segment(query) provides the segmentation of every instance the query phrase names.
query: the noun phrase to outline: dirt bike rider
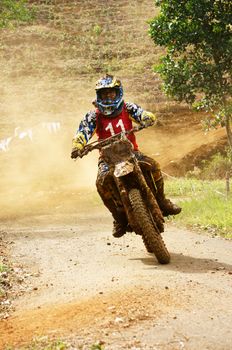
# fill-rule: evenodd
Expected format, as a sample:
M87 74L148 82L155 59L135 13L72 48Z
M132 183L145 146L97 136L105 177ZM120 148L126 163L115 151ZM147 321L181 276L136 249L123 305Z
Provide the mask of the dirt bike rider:
M81 122L73 140L72 147L71 158L76 158L81 155L83 149L96 131L99 140L107 138L115 134L132 128L132 122L145 126L150 126L155 122L156 118L152 113L144 110L139 106L133 103L125 103L123 99L123 90L121 81L108 74L96 82L96 99L93 103L96 109L87 113ZM181 208L165 198L163 177L161 172L159 163L139 151L134 133L126 136L132 143L134 148L134 152L138 160L143 160L152 164L152 171L156 186L157 191L155 195L164 216L180 214ZM113 226L113 237L120 237L126 233L128 229L127 219L119 219L116 206L107 190L103 187L101 179L109 170L109 166L99 157L98 172L96 183L97 190L103 201L112 214L114 219Z

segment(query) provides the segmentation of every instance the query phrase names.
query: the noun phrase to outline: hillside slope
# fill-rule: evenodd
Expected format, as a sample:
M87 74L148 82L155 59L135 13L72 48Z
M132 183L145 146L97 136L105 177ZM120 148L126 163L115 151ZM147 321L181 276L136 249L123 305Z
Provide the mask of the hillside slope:
M17 112L17 121L24 124L25 120L34 122L44 120L44 114L49 114L49 117L57 116L63 121L67 122L67 115L70 123L91 106L91 100L94 96L94 84L97 78L106 72L116 74L122 79L127 99L132 99L158 114L165 123L170 121L172 129L177 124L197 122L199 117L191 113L186 106L176 105L165 97L161 91L159 77L152 71L152 65L158 62L161 52L159 48L155 47L148 35L148 22L157 12L152 0L120 1L98 1L48 1L30 1L36 10L36 18L31 25L22 26L12 30L1 30L0 35L1 39L0 58L2 96L1 101L1 135L10 124L15 124L14 117ZM175 116L184 117L180 120Z
M158 125L142 133L138 136L142 150L157 157L164 169L169 169L171 174L178 174L178 167L172 168L173 161L177 164L188 154L200 146L221 138L224 134L222 129L205 135L201 129L200 120L202 116L192 113L187 106L176 104L165 97L160 89L160 79L153 72L152 65L157 62L161 54L160 49L154 46L147 33L149 27L147 21L155 15L157 10L154 6L153 0L117 1L93 1L42 0L29 2L36 9L36 18L32 23L15 28L0 30L0 51L1 86L0 105L0 139L9 142L9 149L5 152L0 152L1 161L4 165L0 182L1 194L0 202L4 202L4 207L15 202L15 196L25 202L32 200L31 191L38 194L53 190L74 189L84 186L94 186L97 154L92 155L81 162L74 163L70 159L71 140L80 119L92 106L91 102L95 95L94 86L96 79L106 72L116 74L123 82L126 100L133 101L156 113L159 120ZM54 123L58 124L58 129L53 130Z

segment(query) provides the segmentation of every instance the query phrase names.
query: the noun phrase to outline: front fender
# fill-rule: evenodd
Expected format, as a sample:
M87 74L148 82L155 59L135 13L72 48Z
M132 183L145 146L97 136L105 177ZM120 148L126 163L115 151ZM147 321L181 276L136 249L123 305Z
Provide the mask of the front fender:
M116 164L115 167L114 172L114 176L118 178L126 175L132 172L133 172L134 168L134 164L128 161L123 161L121 162Z

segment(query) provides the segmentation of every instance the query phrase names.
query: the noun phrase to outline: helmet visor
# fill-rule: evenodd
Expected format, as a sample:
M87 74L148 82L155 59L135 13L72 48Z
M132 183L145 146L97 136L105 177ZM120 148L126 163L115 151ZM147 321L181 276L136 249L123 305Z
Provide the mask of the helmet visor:
M117 98L117 90L114 88L104 88L106 89L101 89L99 92L99 96L101 100L101 102L105 105L112 105L115 101Z

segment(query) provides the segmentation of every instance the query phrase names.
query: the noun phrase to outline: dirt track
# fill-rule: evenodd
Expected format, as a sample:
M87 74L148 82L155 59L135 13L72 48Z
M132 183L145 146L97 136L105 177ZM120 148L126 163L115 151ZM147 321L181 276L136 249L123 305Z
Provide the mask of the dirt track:
M231 242L217 238L213 238L182 230L168 225L164 238L171 253L172 261L168 266L160 266L151 254L146 253L140 237L130 234L123 238L116 240L111 235L111 219L102 207L93 217L83 215L68 217L59 213L59 217L45 216L35 217L30 226L27 218L5 228L12 242L12 256L16 266L23 266L27 274L25 281L27 292L13 302L17 311L8 319L0 322L0 348L4 350L8 344L15 347L29 342L33 337L44 335L57 338L64 337L76 348L89 349L91 345L99 341L103 342L106 349L213 349L231 349L232 338L231 327L231 303L232 269ZM50 223L57 221L56 227Z
M24 271L20 287L26 291L13 301L15 312L7 319L0 322L0 350L10 346L14 349L30 342L32 338L44 335L69 341L75 349L90 350L91 344L103 341L105 350L192 349L230 350L232 341L231 326L231 301L232 267L231 242L199 235L168 226L164 237L173 259L168 266L160 266L151 255L146 253L140 238L131 234L117 241L111 235L111 220L102 206L92 215L85 205L89 198L96 206L95 197L87 198L83 204L78 192L81 186L93 187L96 177L97 155L92 155L82 163L75 163L70 160L71 140L80 119L92 106L95 82L100 77L98 72L105 72L109 67L123 79L126 101L133 101L156 113L161 120L159 128L151 128L138 135L141 150L154 157L161 163L162 169L167 169L200 146L216 140L224 134L224 130L217 130L205 135L194 114L186 108L175 107L159 90L160 81L154 75L152 67L157 61L159 54L147 35L147 20L152 17L155 10L153 1L110 1L106 2L80 1L64 1L57 1L58 7L48 6L47 19L44 6L45 2L41 1L41 20L15 29L9 28L1 31L0 65L1 69L1 90L0 107L1 117L0 140L12 139L8 152L1 152L0 207L1 230L6 231L6 238L11 244L11 260L21 279L21 265ZM49 133L41 124L59 121L62 128L56 133ZM21 139L16 132L26 130L33 132L33 143L29 137ZM102 27L101 35L93 32ZM76 209L76 203L81 203L82 208ZM107 8L111 16L104 15Z

